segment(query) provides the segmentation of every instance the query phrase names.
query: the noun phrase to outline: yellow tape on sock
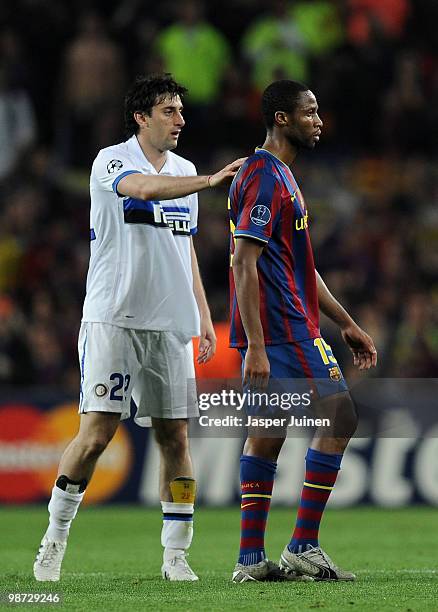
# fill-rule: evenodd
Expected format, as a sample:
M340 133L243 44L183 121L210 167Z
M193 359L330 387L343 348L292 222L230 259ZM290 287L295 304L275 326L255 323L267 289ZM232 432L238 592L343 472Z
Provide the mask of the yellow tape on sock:
M194 504L196 493L196 482L194 479L185 477L179 477L171 481L169 485L174 503L187 503Z

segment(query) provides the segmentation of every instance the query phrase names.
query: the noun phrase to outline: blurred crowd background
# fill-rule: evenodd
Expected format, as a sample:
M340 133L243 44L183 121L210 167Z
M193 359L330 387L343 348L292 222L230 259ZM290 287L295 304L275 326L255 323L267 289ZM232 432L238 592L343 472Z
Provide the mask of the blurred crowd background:
M438 82L437 0L223 0L219 1L77 0L73 3L48 0L18 0L0 3L0 384L5 385L55 385L78 392L77 341L89 254L89 170L98 149L123 140L122 105L125 88L137 73L169 71L190 90L185 102L186 125L177 152L195 162L199 173L211 173L238 156L249 154L264 138L259 109L260 93L273 79L290 78L306 82L316 94L324 124L322 140L315 151L300 155L293 168L308 205L317 266L331 289L374 338L380 358L376 375L388 377L434 377L438 366ZM196 244L205 285L215 321L226 321L228 312L228 226L225 191L201 193L199 231ZM351 360L335 329L323 320L324 331L348 377L353 376Z

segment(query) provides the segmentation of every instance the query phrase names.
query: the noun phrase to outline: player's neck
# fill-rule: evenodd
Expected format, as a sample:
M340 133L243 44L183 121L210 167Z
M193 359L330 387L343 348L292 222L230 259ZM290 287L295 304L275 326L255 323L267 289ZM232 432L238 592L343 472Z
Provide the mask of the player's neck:
M144 155L156 170L159 173L163 167L166 162L167 156L167 151L161 151L159 150L144 138L137 134L137 139Z
M289 143L283 139L279 139L273 134L268 134L262 147L264 149L268 151L274 155L278 158L284 163L289 166L292 164L297 154L296 149Z

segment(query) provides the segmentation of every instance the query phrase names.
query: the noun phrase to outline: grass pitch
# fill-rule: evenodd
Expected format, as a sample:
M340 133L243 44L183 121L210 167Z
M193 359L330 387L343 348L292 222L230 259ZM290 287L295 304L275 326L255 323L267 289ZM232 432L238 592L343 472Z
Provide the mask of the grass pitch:
M239 508L215 510L199 509L195 516L195 536L190 555L191 565L201 578L198 583L172 583L161 580L160 571L162 550L159 541L161 518L159 511L127 506L82 509L73 523L60 583L37 583L32 576L33 559L46 526L47 512L44 507L0 508L0 592L57 592L62 594L63 604L50 604L49 609L125 611L125 610L186 611L282 610L365 611L399 610L407 612L438 611L438 513L436 509L419 507L402 510L387 510L362 508L351 510L329 510L323 520L321 544L339 565L357 572L358 580L354 583L263 583L231 584L230 578L237 554L239 534ZM289 536L296 511L274 508L271 512L267 536L267 551L270 558L276 561ZM1 609L33 609L36 604L22 606L1 605Z

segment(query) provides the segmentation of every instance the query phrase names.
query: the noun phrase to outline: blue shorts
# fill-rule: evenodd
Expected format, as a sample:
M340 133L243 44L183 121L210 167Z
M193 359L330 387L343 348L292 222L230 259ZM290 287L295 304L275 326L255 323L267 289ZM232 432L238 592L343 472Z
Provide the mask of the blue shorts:
M329 345L320 337L299 342L265 346L270 365L270 380L281 379L281 386L285 389L292 391L297 390L302 390L306 387L310 389L314 400L319 398L348 391L348 387L338 364ZM242 376L245 356L247 348L239 349L242 359ZM295 380L297 388L293 389Z

